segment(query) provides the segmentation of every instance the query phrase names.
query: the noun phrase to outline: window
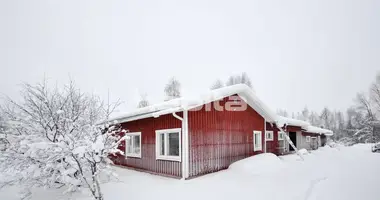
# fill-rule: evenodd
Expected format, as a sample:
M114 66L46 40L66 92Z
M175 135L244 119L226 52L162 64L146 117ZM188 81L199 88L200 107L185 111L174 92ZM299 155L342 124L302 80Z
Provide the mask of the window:
M273 141L274 136L273 135L273 131L266 131L266 141Z
M141 132L133 132L131 133L126 133L127 137L128 136L126 140L126 147L125 152L126 157L134 157L141 158Z
M285 149L285 141L284 140L280 140L279 142L278 140L279 148L280 149Z
M181 161L181 130L182 129L179 128L175 129L156 130L156 159L165 160L177 161Z
M310 136L306 136L306 142L309 143L310 143L311 136L310 138Z
M253 140L254 147L254 151L262 151L262 132L260 131L254 131L254 136L253 138L254 142Z
M284 140L284 133L279 131L278 132L278 139L279 141Z

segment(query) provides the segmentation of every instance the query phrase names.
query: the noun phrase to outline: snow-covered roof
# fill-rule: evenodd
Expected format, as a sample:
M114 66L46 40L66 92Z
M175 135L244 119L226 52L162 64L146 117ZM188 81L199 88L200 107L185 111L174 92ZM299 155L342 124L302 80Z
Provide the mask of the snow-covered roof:
M142 119L152 117L158 117L162 115L185 110L189 110L196 107L215 101L222 99L229 96L237 94L251 107L262 116L269 122L277 122L277 115L258 98L253 91L253 90L244 84L238 84L213 90L196 98L184 98L184 97L171 100L161 103L138 109L132 112L117 116L109 120L112 121L116 121L120 123Z
M328 136L332 136L333 134L334 133L330 130L321 128L314 126L313 126L308 122L301 120L279 116L278 115L277 121L277 125L282 126L286 125L295 126L301 127L303 129L307 132L320 134L324 134Z
M279 116L277 118L277 125L281 126L282 127L286 125L291 126L297 126L303 128L305 128L311 125L310 123L302 120L298 120L296 119L290 118Z
M331 136L333 135L333 131L327 129L321 128L314 126L307 126L309 127L305 128L306 133L307 132L321 134L325 134L327 136Z

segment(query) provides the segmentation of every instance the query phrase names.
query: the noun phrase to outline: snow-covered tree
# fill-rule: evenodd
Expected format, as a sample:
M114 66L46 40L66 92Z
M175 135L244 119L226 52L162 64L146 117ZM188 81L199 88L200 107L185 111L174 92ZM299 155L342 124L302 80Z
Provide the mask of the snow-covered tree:
M224 86L223 82L219 79L217 79L213 84L211 87L211 90L218 89L224 87Z
M307 107L305 106L306 107L302 110L301 115L301 120L308 121L309 121L309 115L310 113Z
M332 113L331 112L326 106L325 109L324 107L320 116L321 121L323 129L324 128L325 128L329 129L331 126L331 119L330 121Z
M5 149L8 143L6 136L6 132L7 130L6 125L6 121L5 123L4 118L1 112L0 113L0 151L6 150Z
M107 121L107 117L115 108L117 104L105 104L97 97L83 93L71 83L62 89L48 89L47 82L36 85L25 84L21 93L23 99L19 102L9 99L6 105L1 109L4 111L7 124L7 139L10 145L0 155L0 172L3 176L0 180L0 188L13 185L23 186L22 198L27 198L31 196L31 189L35 187L51 188L56 187L65 187L67 192L74 192L82 188L88 189L95 200L103 200L99 177L101 173L109 175L113 173L110 167L111 162L108 157L116 153L124 154L118 148L120 142L124 140L118 133L122 132L119 126L106 123L97 126L99 121Z
M346 136L345 133L345 121L343 113L341 111L337 111L334 113L335 117L335 125L334 136L335 139L339 139Z
M319 116L316 112L312 111L309 116L309 120L308 120L312 125L320 127L321 125L321 121Z
M252 83L247 73L245 72L244 71L241 75L241 83L245 84L251 88L252 88Z
M246 72L244 72L240 75L233 75L229 77L226 83L227 86L238 84L245 84L251 88L253 88L252 83L249 77Z
M137 107L140 108L146 107L149 106L149 103L147 99L147 95L145 94L141 94L140 96L141 98L139 102Z
M172 77L169 81L165 87L164 91L166 96L166 100L169 100L181 97L181 85L179 81L174 77Z
M370 89L370 99L373 104L373 113L375 118L378 119L380 118L380 73L378 73L375 81L372 85Z
M278 109L277 112L277 114L284 117L288 117L288 112L287 111L282 109Z
M351 108L352 117L350 120L351 125L352 123L353 129L349 130L353 135L354 138L359 142L374 142L375 139L373 133L373 129L371 123L376 119L373 113L373 110L370 99L363 93L358 93L356 98L355 101L356 105Z

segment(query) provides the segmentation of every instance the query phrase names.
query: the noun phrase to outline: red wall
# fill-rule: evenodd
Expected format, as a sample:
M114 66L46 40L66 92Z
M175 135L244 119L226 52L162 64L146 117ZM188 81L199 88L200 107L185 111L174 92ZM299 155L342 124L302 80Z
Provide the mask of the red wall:
M262 151L253 152L253 130L262 131L263 151L265 147L264 144L265 135L264 128L264 118L248 106L246 111L236 112L238 111L218 111L213 108L214 103L210 103L212 110L207 112L204 105L202 110L188 112L189 142L190 147L189 162L189 176L194 177L228 168L229 165L234 162L262 152ZM181 128L181 122L170 114L154 118L148 118L122 124L122 127L130 132L141 132L141 137L142 158L131 158L125 159L125 157L120 155L113 159L116 164L135 168L153 173L177 177L181 177L181 162L156 160L155 147L155 130L175 128ZM125 144L121 143L120 149L125 152ZM227 98L219 103L222 107L227 100ZM274 136L277 141L277 133L275 132ZM177 114L182 116L182 112Z
M171 115L173 114L161 116L158 118L148 118L130 122L123 123L122 126L125 130L129 130L129 132L141 132L141 148L142 152L141 158L135 158L129 157L125 160L125 156L119 155L114 159L114 163L120 165L131 167L154 173L161 174L169 176L181 177L181 162L160 160L156 160L155 137L155 131L161 129L182 128L182 122ZM125 143L122 143L119 149L125 152ZM182 116L182 113L176 113L180 116Z
M253 131L255 130L262 131L262 141L264 142L265 135L264 130L264 118L262 117L250 107L245 111L217 111L214 109L210 109L212 110L207 112L204 105L201 111L188 111L189 143L190 147L189 164L189 176L193 177L225 169L232 163L236 161L263 152L253 152ZM228 98L225 98L219 105L224 105ZM213 108L214 103L211 103L211 107ZM264 144L262 146L264 150Z
M273 131L274 136L273 141L267 141L267 153L273 153L277 155L279 154L279 151L278 146L279 148L278 141L278 130L274 124L273 127L270 123L266 123L266 130L271 131Z
M289 132L293 132L302 131L302 128L297 126L286 126L286 129L285 127L284 131Z

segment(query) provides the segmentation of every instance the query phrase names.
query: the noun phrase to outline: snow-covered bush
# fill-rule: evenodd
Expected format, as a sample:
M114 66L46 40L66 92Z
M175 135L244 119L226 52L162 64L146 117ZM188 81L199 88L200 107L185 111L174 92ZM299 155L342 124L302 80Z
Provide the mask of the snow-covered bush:
M338 146L337 143L330 141L332 142L329 142L326 144L332 148L336 148Z
M8 98L8 104L2 108L5 115L7 129L5 133L8 144L7 149L0 154L0 172L3 177L0 181L0 188L11 185L25 186L25 192L22 198L30 197L30 189L34 187L43 187L47 188L58 187L63 187L67 188L66 192L74 192L81 188L88 188L94 199L103 199L99 181L99 173L112 174L109 166L111 162L108 158L109 154L122 153L118 148L119 144L124 138L120 138L119 133L122 131L119 126L107 124L97 125L98 122L106 120L110 113L117 105L105 105L95 96L85 94L76 89L72 83L62 89L49 90L46 83L35 85L25 84L21 93L22 101L18 103Z

